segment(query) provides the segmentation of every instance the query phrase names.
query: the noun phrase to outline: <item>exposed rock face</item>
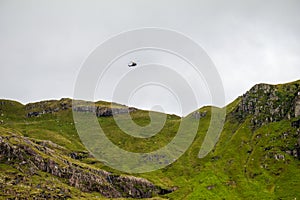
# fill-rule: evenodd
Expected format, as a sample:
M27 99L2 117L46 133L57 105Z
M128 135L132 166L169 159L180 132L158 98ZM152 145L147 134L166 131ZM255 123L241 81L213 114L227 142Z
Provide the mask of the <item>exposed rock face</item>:
M118 114L123 114L133 112L137 110L134 108L128 107L130 108L116 108L104 107L96 106L98 107L88 106L79 106L74 108L74 111L79 112L90 112L95 113L97 117L109 117Z
M54 113L64 110L72 109L72 101L69 99L62 99L59 101L44 101L37 103L35 103L27 104L24 109L28 111L26 115L28 117L37 117L45 114ZM136 111L136 109L131 107L127 108L128 107L120 108L112 108L108 106L102 106L80 105L74 107L73 110L77 112L88 112L95 113L97 117L108 117L119 114L123 114L132 112ZM86 103L89 104L91 103Z
M297 160L300 160L300 137L299 137L300 135L300 129L298 128L296 132L297 133L294 133L292 137L298 138L296 141L295 145L294 143L294 148L283 148L283 149L286 153L291 155L292 156L299 159ZM281 139L283 139L282 137Z
M285 118L289 118L294 117L300 115L300 97L298 96L300 89L299 84L295 83L294 85L288 85L276 86L265 84L260 84L256 85L241 97L241 101L236 109L233 113L237 119L241 121L245 120L249 115L252 115L251 121L256 128L262 125L270 122L279 121Z
M296 97L295 106L295 117L299 117L300 115L300 92L298 92L298 96Z
M32 103L28 104L25 106L25 110L30 111L27 113L27 117L36 117L45 114L53 113L58 112L62 110L66 110L71 108L72 107L72 103L70 99L61 99L60 101L52 100L48 101L44 101L37 103Z
M76 162L66 158L57 153L58 148L65 149L51 142L42 142L36 143L29 139L22 136L10 133L12 135L0 136L0 160L2 163L6 163L18 169L31 175L36 174L39 170L67 180L70 186L73 186L85 192L100 192L103 196L113 198L121 197L142 198L149 198L157 194L168 193L172 190L165 190L144 179L130 176L126 176L114 175L105 171L87 167L86 165L82 165Z
M200 119L206 116L207 112L202 112L197 111L193 112L192 116L196 119Z

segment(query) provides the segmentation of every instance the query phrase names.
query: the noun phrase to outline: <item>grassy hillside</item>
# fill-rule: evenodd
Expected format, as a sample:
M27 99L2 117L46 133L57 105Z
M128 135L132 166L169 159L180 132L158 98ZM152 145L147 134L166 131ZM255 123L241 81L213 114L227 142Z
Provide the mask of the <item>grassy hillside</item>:
M203 159L197 158L200 148L209 126L211 114L211 107L200 108L199 113L205 113L200 119L198 133L191 147L177 160L167 167L153 172L131 175L145 178L159 187L176 189L172 192L165 195L162 191L153 198L180 199L300 199L300 141L299 116L295 116L300 89L300 80L289 84L275 85L259 84L227 106L227 115L223 130L219 140L213 151ZM0 100L0 137L11 133L20 135L31 140L51 141L66 150L60 150L54 149L58 157L70 158L72 162L92 168L105 170L113 174L118 175L122 173L105 166L90 155L82 144L76 131L72 115L71 100L63 99L59 101L49 101L23 105L17 102ZM31 177L2 156L0 162L0 181L3 188L0 193L3 197L9 186L11 197L15 192L27 196L31 190L39 192L44 190L54 195L61 193L57 188L65 188L70 198L82 197L88 199L99 197L104 198L100 193L82 191L77 187L70 186L64 179L39 170L38 175ZM127 135L120 130L112 117L98 117L99 122L112 142L122 148L134 152L148 152L162 147L172 140L182 119L173 115L168 115L164 128L156 135L147 139L135 138ZM144 126L150 123L149 113L146 111L136 110L130 114L138 125ZM95 104L100 107L111 107L109 103L101 102ZM11 184L11 180L15 180L19 177L25 177L24 181ZM54 188L36 187L40 185L50 185ZM115 108L123 108L123 105L114 105ZM34 113L29 118L28 113Z

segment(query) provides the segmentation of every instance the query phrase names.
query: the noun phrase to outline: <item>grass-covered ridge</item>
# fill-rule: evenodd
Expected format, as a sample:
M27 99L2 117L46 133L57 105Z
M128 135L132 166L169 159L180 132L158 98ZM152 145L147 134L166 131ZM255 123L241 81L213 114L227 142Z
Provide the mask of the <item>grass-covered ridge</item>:
M300 118L299 116L295 116L296 104L300 90L300 80L287 84L275 85L259 84L230 104L226 108L227 115L223 130L219 140L213 151L204 158L199 160L198 155L200 148L209 126L211 114L211 107L206 107L199 109L199 113L206 113L200 119L198 133L192 145L177 161L165 168L153 172L133 175L145 178L163 188L177 188L173 192L156 198L183 199L300 199L300 163L299 159L300 153L300 130L297 122ZM48 101L24 105L14 101L0 100L0 122L1 129L0 136L4 136L10 132L38 141L47 140L62 146L65 150L56 150L59 155L68 156L72 153L77 156L76 162L80 165L87 165L96 169L103 169L116 174L123 174L112 169L90 156L81 142L76 130L72 115L71 99L63 99L59 101ZM146 152L158 149L168 143L174 137L181 122L181 118L173 115L168 115L163 129L156 135L146 139L136 138L127 135L120 130L112 117L98 117L99 122L112 142L122 148L134 152ZM69 193L74 199L77 195L87 199L102 195L93 193L84 193L47 173L43 172L37 177L28 178L28 182L13 185L11 189L17 193L21 191L30 184L36 188L37 183L36 179L43 184L50 180L56 184L62 184L73 192ZM6 160L1 159L1 166L0 179L4 185L9 183L5 177L10 176L9 180L14 179L22 172L17 169ZM150 123L148 111L136 110L130 114L136 124L144 126ZM97 101L96 106L103 107L111 107L110 103ZM42 112L37 116L28 117L29 112ZM116 105L115 108L125 108L121 105Z

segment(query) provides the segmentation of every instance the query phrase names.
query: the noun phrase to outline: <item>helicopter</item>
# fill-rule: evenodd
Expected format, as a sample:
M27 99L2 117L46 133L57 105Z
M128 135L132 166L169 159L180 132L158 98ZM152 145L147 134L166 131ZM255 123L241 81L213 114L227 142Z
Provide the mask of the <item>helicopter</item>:
M137 66L137 63L133 61L132 61L128 63L128 67L133 67Z

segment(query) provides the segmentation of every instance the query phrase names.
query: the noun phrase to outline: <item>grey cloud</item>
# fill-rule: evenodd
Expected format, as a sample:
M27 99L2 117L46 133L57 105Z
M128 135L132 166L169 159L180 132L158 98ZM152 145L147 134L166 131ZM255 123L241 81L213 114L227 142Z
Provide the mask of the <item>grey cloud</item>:
M46 99L66 97L72 97L74 83L80 67L91 51L108 38L123 31L141 27L159 27L173 29L189 36L205 49L216 65L223 81L228 103L248 89L254 84L261 82L274 83L292 81L300 78L300 44L300 19L299 15L300 1L296 0L268 0L264 1L252 0L239 1L235 0L221 0L203 1L195 0L185 1L181 0L177 1L165 0L160 1L118 0L90 0L86 1L72 0L57 1L33 0L26 1L18 0L1 0L0 5L0 92L0 98L15 99L24 103ZM150 107L151 102L148 97L146 104ZM143 107L147 107L147 105L136 105ZM174 110L178 109L175 104Z

